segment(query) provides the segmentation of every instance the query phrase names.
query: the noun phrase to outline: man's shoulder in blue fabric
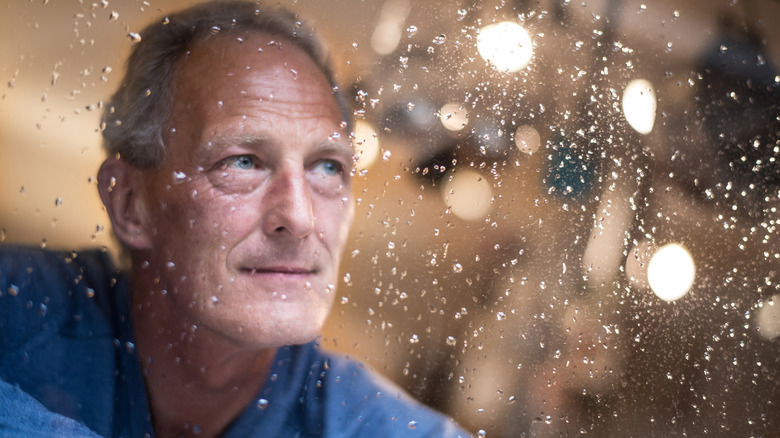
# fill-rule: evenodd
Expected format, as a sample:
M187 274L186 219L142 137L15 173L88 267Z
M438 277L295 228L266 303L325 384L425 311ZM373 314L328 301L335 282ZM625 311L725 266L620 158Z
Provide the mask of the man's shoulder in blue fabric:
M53 412L83 421L91 428L105 434L109 431L112 414L115 361L116 357L115 336L117 322L113 302L117 282L120 278L108 254L99 250L78 252L58 253L39 249L9 246L0 246L0 380L17 386Z
M88 337L103 334L94 332L106 328L104 315L111 314L109 294L118 280L118 274L108 254L100 249L78 252L56 252L16 246L0 246L0 337L0 352L27 342L29 337L38 333L49 325L56 325L62 334L71 337Z

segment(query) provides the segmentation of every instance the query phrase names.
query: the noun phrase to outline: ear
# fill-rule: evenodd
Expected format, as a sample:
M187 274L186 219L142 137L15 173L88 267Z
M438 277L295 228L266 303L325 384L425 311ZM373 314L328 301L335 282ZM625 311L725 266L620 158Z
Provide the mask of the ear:
M113 229L119 239L128 246L135 249L147 249L151 247L152 239L141 186L141 170L114 155L104 161L98 173L98 188L100 196L106 208L112 224Z

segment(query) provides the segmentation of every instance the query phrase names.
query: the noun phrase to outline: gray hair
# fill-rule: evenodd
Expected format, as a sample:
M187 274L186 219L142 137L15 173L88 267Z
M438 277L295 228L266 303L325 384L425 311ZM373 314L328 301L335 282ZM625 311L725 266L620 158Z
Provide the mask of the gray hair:
M254 2L231 1L203 3L167 16L162 20L146 27L140 34L141 41L135 46L128 60L126 73L119 88L105 108L102 121L104 146L109 155L120 154L121 158L137 168L144 169L155 167L165 160L164 132L171 117L172 97L171 84L177 62L194 44L215 35L243 32L265 33L288 40L308 55L322 71L332 87L348 131L351 131L352 121L348 106L338 88L323 47L312 31L306 27L290 12L280 8L268 9Z

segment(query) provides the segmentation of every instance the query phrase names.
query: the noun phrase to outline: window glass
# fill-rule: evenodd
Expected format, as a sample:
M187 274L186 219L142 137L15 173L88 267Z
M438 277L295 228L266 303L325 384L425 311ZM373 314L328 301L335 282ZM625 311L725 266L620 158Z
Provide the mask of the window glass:
M773 1L523 1L300 0L283 2L326 37L339 80L355 114L355 221L342 263L336 301L322 343L363 361L480 436L707 436L772 436L780 427L780 163L780 3ZM119 252L96 190L95 174L103 157L99 120L104 100L117 88L128 53L145 23L185 4L177 1L103 2L10 2L2 6L0 64L0 241L69 250L96 246Z

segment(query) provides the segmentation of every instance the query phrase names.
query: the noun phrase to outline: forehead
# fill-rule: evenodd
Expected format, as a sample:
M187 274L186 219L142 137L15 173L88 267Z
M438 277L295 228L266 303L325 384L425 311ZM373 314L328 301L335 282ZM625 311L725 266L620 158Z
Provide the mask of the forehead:
M176 64L172 87L174 99L193 101L199 99L212 100L237 94L243 97L255 97L264 102L284 102L287 97L294 103L293 97L300 100L301 93L320 98L319 105L327 104L328 109L335 108L338 112L338 105L328 80L321 68L310 56L288 39L264 33L246 32L240 33L213 35L194 43ZM296 96L288 96L291 92Z

